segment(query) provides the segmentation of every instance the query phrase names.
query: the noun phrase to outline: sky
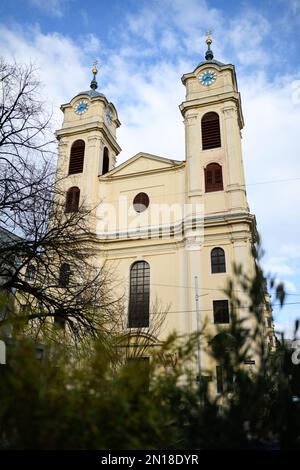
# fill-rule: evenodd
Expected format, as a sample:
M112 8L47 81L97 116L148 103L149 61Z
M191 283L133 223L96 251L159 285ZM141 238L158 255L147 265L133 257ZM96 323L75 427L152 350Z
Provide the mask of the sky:
M184 100L185 89L181 82L181 75L192 71L203 58L206 48L204 43L206 30L212 30L214 57L221 62L235 64L239 89L241 93L245 127L242 132L242 142L248 198L251 212L255 214L265 253L262 264L267 272L272 272L279 280L284 281L288 294L284 311L274 306L274 315L277 329L286 331L287 336L291 336L293 321L300 316L300 138L300 0L254 0L250 1L158 0L2 0L0 4L0 55L9 60L35 64L42 83L42 92L45 102L53 111L52 129L61 127L62 114L58 106L67 102L79 92L88 89L91 78L90 68L95 59L99 60L98 90L115 104L122 125L118 133L118 142L123 150L118 158L118 164L142 151L180 160L184 160L184 129L178 105Z

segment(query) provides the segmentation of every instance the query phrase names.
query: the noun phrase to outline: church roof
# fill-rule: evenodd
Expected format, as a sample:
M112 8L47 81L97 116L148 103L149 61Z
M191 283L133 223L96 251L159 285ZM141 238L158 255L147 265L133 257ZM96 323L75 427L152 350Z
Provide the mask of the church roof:
M113 169L104 175L103 178L109 178L120 173L124 176L132 174L141 173L151 171L160 171L168 169L174 169L181 166L185 164L185 161L171 159L151 154L144 152L139 152L139 153L130 158ZM136 162L141 159L145 161L154 162L150 166L148 165L137 166Z
M96 78L96 76L98 72L97 65L97 61L95 61L92 70L93 76L92 80L90 84L90 89L79 93L74 97L76 97L80 95L87 95L91 97L91 98L96 97L104 97L105 99L105 95L96 91L98 84Z
M214 59L213 51L211 49L212 40L210 34L211 36L211 32L209 30L207 33L206 45L207 43L208 48L205 54L205 58L206 60L199 63L195 69L195 70L199 67L203 65L214 64L220 66L222 66L227 65L223 63Z
M102 93L100 93L93 89L89 89L91 90L83 91L81 92L76 95L75 97L83 94L90 96L91 98L100 96L104 97L106 96Z
M220 66L222 66L227 65L217 60L213 59L211 60L205 60L200 62L197 66L194 71L199 67L203 65L207 65L212 64Z

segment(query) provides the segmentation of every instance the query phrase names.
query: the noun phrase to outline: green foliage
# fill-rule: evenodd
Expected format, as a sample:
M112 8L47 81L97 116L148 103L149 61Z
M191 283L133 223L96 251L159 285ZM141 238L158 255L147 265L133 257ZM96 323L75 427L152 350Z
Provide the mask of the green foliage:
M110 355L101 343L96 344L94 352L77 367L73 360L57 349L41 362L35 358L35 344L25 340L18 342L11 351L9 365L1 368L0 393L0 441L2 449L171 449L264 448L269 444L291 449L300 446L299 408L293 403L291 386L286 370L279 367L274 360L270 361L270 375L250 377L245 371L236 367L235 392L220 407L220 398L211 398L205 388L200 401L193 374L186 369L186 361L190 361L191 341L183 345L173 338L164 352L172 354L172 350L179 351L181 365L171 372L161 374L158 357L153 359L150 388L147 390L147 378L136 364L128 364L113 372Z
M97 344L93 356L79 367L73 366L70 360L56 351L55 357L44 361L38 361L34 356L34 344L22 340L13 350L9 366L3 369L0 385L0 423L2 448L36 449L128 449L165 447L168 443L167 423L170 419L165 420L168 412L167 407L161 408L155 397L162 396L156 387L154 397L145 389L145 377L128 366L122 367L117 374L112 374L110 359L107 354L107 349Z
M222 329L216 337L203 340L205 332L201 332L202 347L207 342L214 361L226 370L232 370L234 377L233 391L226 389L217 395L211 391L215 386L204 376L196 383L195 362L198 338L196 334L188 338L177 337L174 333L158 350L152 350L152 359L148 375L137 360L124 363L121 350L106 335L90 346L89 350L76 356L62 345L49 343L45 358L41 361L36 358L36 346L33 341L20 337L10 348L8 365L0 367L0 448L5 449L195 449L255 449L278 448L283 449L300 448L300 407L294 398L300 395L299 366L291 363L291 351L287 350L282 341L274 352L267 347L264 320L266 308L266 288L273 288L277 299L284 301L284 290L276 284L272 278L266 278L257 263L254 277L247 276L240 267L236 267L234 280L229 283L227 293L231 302L231 321L226 331ZM256 364L253 372L244 362L250 357L255 357ZM239 315L245 301L249 315ZM295 336L299 325L295 324Z

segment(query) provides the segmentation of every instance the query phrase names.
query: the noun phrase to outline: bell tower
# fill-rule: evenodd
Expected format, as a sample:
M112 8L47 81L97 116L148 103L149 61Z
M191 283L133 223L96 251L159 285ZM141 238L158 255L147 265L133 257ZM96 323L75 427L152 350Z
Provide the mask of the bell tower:
M99 203L99 177L114 168L117 156L121 150L116 139L116 131L120 124L116 109L112 103L101 93L97 91L98 86L96 78L98 72L96 61L92 69L93 76L89 90L78 93L71 101L60 106L64 115L62 127L55 133L58 140L58 153L57 178L62 180L63 189L66 193L66 212L76 210L83 202L88 209L94 209Z
M198 282L201 295L197 296L197 306L201 326L206 325L206 333L213 338L221 327L225 330L231 321L230 300L225 293L229 279L234 280L234 265L241 265L250 278L254 273L254 261L252 249L257 233L255 217L249 211L246 194L241 142L241 134L244 124L241 101L234 65L222 63L215 59L211 48L212 40L209 32L206 41L207 49L204 60L199 63L192 73L183 74L182 81L186 88L185 100L180 106L185 128L185 202L194 206L199 204L203 211L203 238L196 249L187 253L185 268L187 284L192 286L195 279L195 290ZM218 364L214 364L210 356L199 350L198 360L204 370L211 370L217 381ZM198 329L195 317L192 313L186 329L189 333ZM195 308L195 300L190 298L186 309L192 312ZM242 309L236 314L241 317L248 314ZM245 305L248 300L241 295L241 300Z
M244 125L240 95L238 91L236 75L234 66L230 64L224 64L214 59L213 52L211 48L212 40L209 32L206 42L208 48L205 55L205 60L199 63L193 72L183 75L182 81L186 88L186 100L179 106L184 120L185 129L186 175L186 182L188 195L190 202L196 201L204 204L206 214L212 214L226 212L248 212L242 156L241 143L241 131Z

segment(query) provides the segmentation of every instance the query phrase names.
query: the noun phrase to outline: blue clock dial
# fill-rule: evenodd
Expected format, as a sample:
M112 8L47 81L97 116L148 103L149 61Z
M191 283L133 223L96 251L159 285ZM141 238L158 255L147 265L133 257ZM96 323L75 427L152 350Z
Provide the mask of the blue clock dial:
M207 86L213 84L217 77L216 71L215 73L213 70L206 70L199 76L199 80L202 85L206 85Z
M80 115L87 111L88 107L88 102L84 100L83 100L76 104L75 109L75 113Z

